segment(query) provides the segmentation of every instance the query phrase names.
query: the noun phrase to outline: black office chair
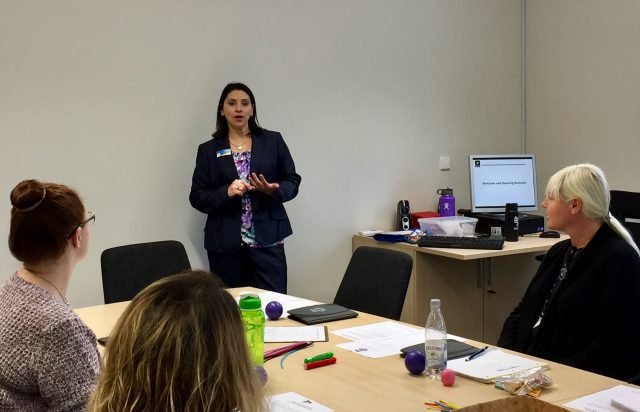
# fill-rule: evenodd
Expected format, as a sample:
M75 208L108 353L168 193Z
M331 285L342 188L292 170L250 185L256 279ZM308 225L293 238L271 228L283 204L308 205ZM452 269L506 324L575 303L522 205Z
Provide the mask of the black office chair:
M386 249L363 246L356 249L351 258L342 281L333 302L348 308L396 320L400 318L411 274L413 264L411 256L402 252Z
M106 249L101 255L102 282L105 303L111 303L130 300L142 289L160 278L192 268L184 246L179 241L162 241L127 245Z
M610 193L610 211L629 231L632 235L637 245L640 241L640 223L634 222L626 221L627 218L636 219L640 222L640 193L627 191L611 190Z

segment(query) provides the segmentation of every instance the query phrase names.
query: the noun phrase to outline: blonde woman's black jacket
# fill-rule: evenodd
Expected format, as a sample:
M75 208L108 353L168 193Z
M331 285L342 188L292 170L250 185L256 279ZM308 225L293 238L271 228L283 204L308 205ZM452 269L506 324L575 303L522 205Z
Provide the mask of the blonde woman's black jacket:
M506 320L498 342L499 346L623 380L628 380L640 373L640 354L637 349L640 338L640 258L634 249L615 233L605 222L588 244L576 257L557 293L550 303L535 338L532 337L532 329L554 282L557 278L566 252L570 244L569 240L559 242L549 250L519 304Z
M201 144L198 149L189 200L194 208L208 215L205 228L205 248L210 251L220 253L230 253L238 250L241 245L241 197L228 198L227 190L232 181L239 177L231 152L228 139L216 138ZM279 187L272 196L255 191L249 192L253 213L256 241L263 245L273 244L292 234L292 229L283 203L292 199L297 195L301 177L296 172L295 165L289 150L280 133L262 129L252 133L251 172L264 175L269 183L279 183Z

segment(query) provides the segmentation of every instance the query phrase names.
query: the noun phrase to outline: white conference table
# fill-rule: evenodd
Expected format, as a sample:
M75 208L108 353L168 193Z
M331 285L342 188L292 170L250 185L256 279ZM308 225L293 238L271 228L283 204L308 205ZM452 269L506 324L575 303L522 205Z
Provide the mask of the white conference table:
M511 396L495 387L458 376L453 387L444 387L440 382L431 380L425 376L411 376L405 369L403 360L399 356L371 359L334 346L350 340L329 333L329 341L316 343L287 357L281 369L279 357L265 363L269 378L265 388L267 396L293 391L337 411L425 411L424 401L442 399L465 406ZM550 370L545 373L554 380L555 386L542 392L541 400L561 405L575 398L618 385L623 382L556 363L550 362ZM118 318L128 303L124 302L76 309L77 315L100 337L109 335ZM357 318L327 323L329 331L380 322L388 319L361 313ZM303 369L303 358L330 351L335 353L337 364L307 371ZM268 321L267 326L300 326L301 324L285 318L275 321ZM252 288L238 288L228 290L236 297L240 291L249 290L260 291ZM266 349L284 346L288 344L266 344ZM480 347L482 343L474 341L467 342Z

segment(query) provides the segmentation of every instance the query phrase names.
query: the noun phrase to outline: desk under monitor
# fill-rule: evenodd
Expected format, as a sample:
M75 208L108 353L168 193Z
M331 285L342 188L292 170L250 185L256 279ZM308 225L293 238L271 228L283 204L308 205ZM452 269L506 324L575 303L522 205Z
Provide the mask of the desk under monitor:
M280 357L264 363L269 377L266 390L268 396L292 391L338 411L388 411L393 410L425 412L424 401L443 399L465 406L511 396L491 385L457 377L454 387L444 387L440 382L431 380L425 376L412 376L407 373L402 359L398 356L371 359L336 347L337 343L348 342L345 338L329 333L329 342L317 342L313 345L288 356L280 367ZM551 369L546 373L555 381L555 387L544 391L540 399L561 405L575 398L618 385L620 381L563 365L549 362ZM118 318L128 303L124 302L79 309L75 310L82 319L99 337L109 335ZM337 364L308 371L303 370L303 358L332 350L338 359ZM358 318L326 323L329 331L369 324L388 320L361 312ZM268 321L267 326L300 326L299 323L284 318L277 321ZM236 288L229 291L235 296L245 290L258 290L250 288ZM283 346L286 344L266 344L266 349ZM482 344L478 342L467 341L479 348Z
M565 234L559 238L520 237L517 242L505 242L503 250L430 248L420 247L406 243L381 242L369 237L354 235L352 241L352 250L362 246L370 246L401 251L410 255L413 260L412 274L401 317L401 321L421 326L425 324L431 298L441 298L447 328L450 333L493 344L497 341L505 319L521 299L540 262L534 258L538 255L543 254L557 242L569 238Z

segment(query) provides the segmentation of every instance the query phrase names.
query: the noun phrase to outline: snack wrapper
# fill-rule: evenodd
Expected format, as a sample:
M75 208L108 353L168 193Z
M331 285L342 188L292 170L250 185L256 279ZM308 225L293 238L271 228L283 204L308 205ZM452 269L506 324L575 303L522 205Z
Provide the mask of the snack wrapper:
M495 383L495 387L502 389L512 394L519 395L527 395L535 398L539 397L543 389L553 385L553 381L546 375L543 372L549 369L546 365L541 367L533 368L529 370L509 375L502 376L496 379Z

